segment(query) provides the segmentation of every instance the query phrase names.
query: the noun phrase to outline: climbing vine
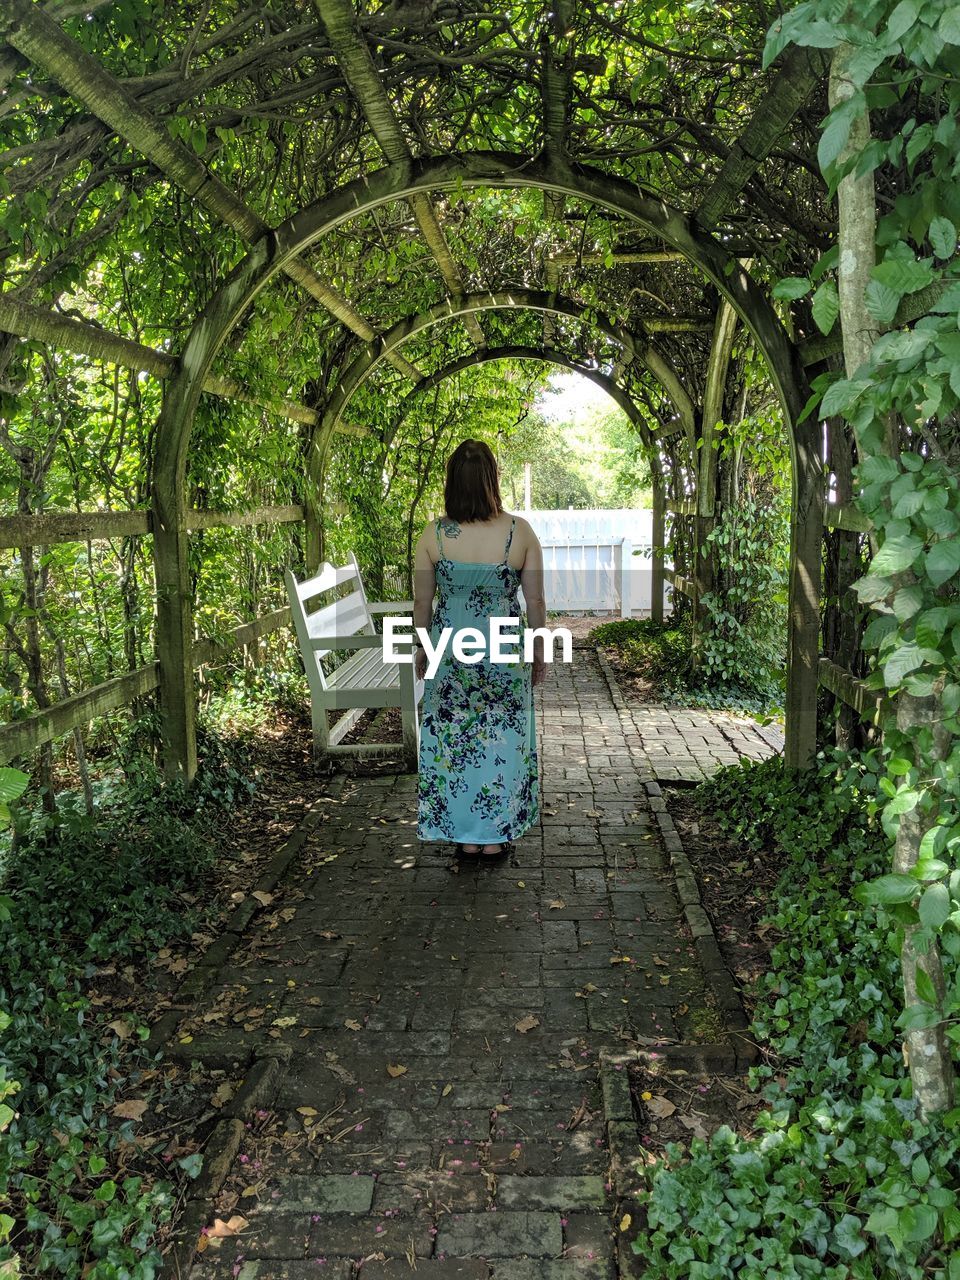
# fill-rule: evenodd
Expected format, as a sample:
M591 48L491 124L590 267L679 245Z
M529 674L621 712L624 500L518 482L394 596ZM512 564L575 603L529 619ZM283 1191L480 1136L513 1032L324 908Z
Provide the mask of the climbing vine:
M955 1097L951 1045L960 1043L960 736L960 340L960 263L957 258L960 193L957 182L960 123L960 9L939 0L882 1L839 12L836 5L818 0L794 8L773 30L767 48L768 60L789 40L832 50L844 84L823 126L818 157L829 187L841 201L840 253L826 259L827 271L812 296L812 317L825 335L838 323L856 326L859 316L845 312L842 278L855 272L857 254L875 250L844 238L844 184L875 182L880 192L896 192L876 220L875 259L863 290L862 307L877 335L860 363L848 356L846 376L826 373L815 383L821 416L842 415L853 427L859 452L857 503L872 523L874 552L867 574L856 584L858 595L876 614L864 637L877 662L871 681L888 699L883 725L885 828L895 847L893 870L861 887L861 902L887 905L897 923L893 943L902 954L907 1005L900 1020L910 1047L914 1085L926 1110L947 1108ZM781 290L803 295L811 281L787 281ZM945 973L938 947L952 960Z

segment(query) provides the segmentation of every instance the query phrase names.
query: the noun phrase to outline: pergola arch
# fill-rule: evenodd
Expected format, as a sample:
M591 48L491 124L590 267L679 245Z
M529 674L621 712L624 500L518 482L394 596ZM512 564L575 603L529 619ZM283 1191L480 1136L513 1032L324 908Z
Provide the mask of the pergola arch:
M571 318L595 329L622 348L628 360L638 362L654 377L675 407L690 456L695 452L697 417L695 406L675 369L661 352L625 327L599 314L592 308L552 293L523 289L514 289L444 299L425 311L402 319L372 343L359 345L358 353L348 362L313 433L307 455L307 483L318 493L322 491L323 473L333 437L352 398L381 365L417 334L446 321L453 321L488 310L529 310ZM611 380L612 393L633 421L637 411L632 399ZM320 555L315 512L308 515L308 545ZM435 384L432 374L414 384L413 391ZM637 419L642 432L646 433L646 424ZM653 449L653 442L645 439L648 448ZM578 372L588 372L572 363ZM488 348L477 348L478 355Z
M321 434L334 430L353 395L376 370L399 347L425 330L445 321L458 319L488 310L530 310L570 318L596 330L621 347L629 361L638 361L655 377L676 408L685 432L692 443L696 428L696 413L693 402L679 376L665 356L624 326L618 324L586 305L556 294L526 289L469 294L459 298L446 298L421 313L401 319L374 342L364 345L347 365L327 403L320 429Z
M592 167L572 164L563 155L544 153L534 157L493 152L471 152L421 160L401 159L342 187L261 236L207 303L188 335L176 371L167 384L157 430L154 474L155 554L158 601L157 638L161 661L161 692L166 756L170 770L191 777L196 766L191 609L183 585L188 579L186 509L186 462L192 425L205 377L233 326L275 274L328 232L386 203L435 191L477 187L530 188L594 203L648 230L685 256L715 286L754 336L784 408L794 465L790 622L788 640L790 677L787 701L787 759L793 764L805 763L815 747L816 662L819 626L820 485L821 459L817 423L800 422L808 388L799 357L766 295L732 254L687 216L619 178Z
M409 390L400 402L387 434L389 442L415 399L466 369L501 360L514 360L552 364L585 377L606 393L623 411L637 429L645 446L655 455L656 446L643 415L633 399L615 379L579 363L573 358L558 351L554 348L516 345L476 349L450 361L427 376Z

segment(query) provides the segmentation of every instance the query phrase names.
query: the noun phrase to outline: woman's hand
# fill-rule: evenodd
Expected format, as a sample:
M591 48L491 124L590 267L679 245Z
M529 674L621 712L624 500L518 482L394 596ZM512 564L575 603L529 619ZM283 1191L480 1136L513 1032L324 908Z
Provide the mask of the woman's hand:
M546 671L546 664L543 658L538 658L534 657L532 665L532 685L537 686L545 681Z
M428 662L426 651L422 646L418 646L414 655L414 667L416 679L421 680L425 678Z

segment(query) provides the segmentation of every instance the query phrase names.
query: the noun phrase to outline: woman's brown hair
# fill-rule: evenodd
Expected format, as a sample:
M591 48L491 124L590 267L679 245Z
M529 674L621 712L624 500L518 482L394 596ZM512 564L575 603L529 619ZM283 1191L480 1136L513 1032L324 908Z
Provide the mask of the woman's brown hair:
M444 498L446 518L459 522L485 521L503 512L496 460L489 446L480 440L468 439L460 443L447 462Z

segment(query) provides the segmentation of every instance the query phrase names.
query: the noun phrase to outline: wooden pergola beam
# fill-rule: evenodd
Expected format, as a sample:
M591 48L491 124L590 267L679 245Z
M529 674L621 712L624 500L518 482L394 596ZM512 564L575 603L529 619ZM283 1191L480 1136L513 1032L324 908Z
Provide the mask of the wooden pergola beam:
M543 142L545 153L558 159L564 155L571 101L571 72L574 50L571 33L574 16L574 0L556 0L547 8L548 33L541 42L542 67L540 89L543 112ZM546 222L560 222L567 198L560 192L543 191L543 211ZM555 315L545 311L542 328L543 347L549 349L554 345L556 334ZM559 288L559 272L548 258L544 264L544 286L547 292L556 293Z
M0 331L22 338L43 342L57 349L112 364L161 379L169 378L175 370L177 359L168 353L151 348L88 323L12 299L9 294L0 294ZM203 383L204 391L220 398L236 401L264 409L273 414L313 427L320 421L321 415L304 405L289 401L268 401L248 395L238 383L208 374ZM358 427L352 427L352 434L370 434Z
M614 265L627 264L658 264L671 262L684 261L683 255L673 250L614 250L611 254L595 253L580 253L571 250L561 251L551 255L548 261L558 266L607 264L608 259L612 259Z
M75 42L32 0L5 0L6 17L0 26L0 37L55 79L75 99L145 157L173 183L241 236L250 245L270 231L268 224L208 170L201 158L170 136L162 124L133 99L118 80ZM343 324L365 341L373 341L378 334L371 324L297 256L284 265L285 272ZM416 383L423 374L399 355L391 362L403 375Z
M827 63L822 51L803 47L793 47L785 56L772 82L761 98L750 120L731 149L719 172L708 189L694 215L695 221L704 228L714 228L755 174L791 121L810 95L817 83L826 74Z
M130 536L144 536L153 532L153 514L147 510L71 512L56 511L0 517L0 549L47 546L73 542L107 540ZM303 521L304 509L298 505L264 507L243 511L212 511L190 510L187 515L187 528L192 531L220 528L242 528L265 524L285 524Z
M410 160L412 156L393 106L385 91L368 45L363 35L352 3L348 0L314 0L314 4L325 29L336 61L351 92L359 105L386 160L391 163ZM423 237L438 266L447 289L454 298L464 297L466 290L462 276L438 219L430 196L421 192L409 198L408 203ZM464 325L473 343L480 348L486 346L486 337L475 315L464 317Z

